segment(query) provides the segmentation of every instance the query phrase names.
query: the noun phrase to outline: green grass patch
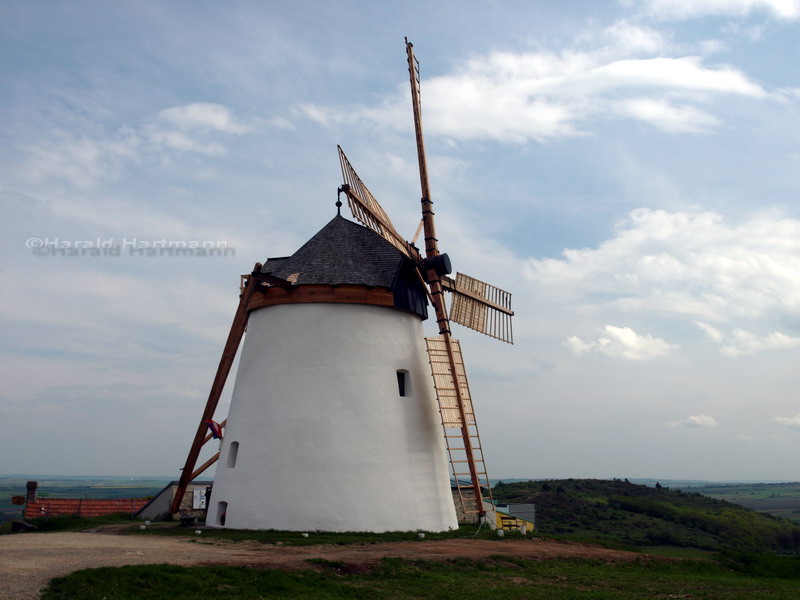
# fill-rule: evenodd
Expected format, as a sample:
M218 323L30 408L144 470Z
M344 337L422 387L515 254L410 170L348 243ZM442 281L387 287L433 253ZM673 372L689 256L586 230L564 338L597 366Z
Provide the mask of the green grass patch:
M41 600L62 600L80 598L87 600L134 600L215 598L237 599L396 599L401 598L459 600L557 599L562 600L628 600L632 598L724 598L730 600L774 600L795 597L798 578L780 578L756 570L748 572L750 565L740 556L723 565L707 561L683 561L641 560L631 563L607 563L589 560L531 560L498 558L480 561L460 559L443 562L385 559L373 567L336 561L313 560L306 571L292 572L236 567L183 567L162 565L91 569L53 580Z
M662 557L683 559L704 560L712 560L717 556L717 552L695 548L678 547L668 546L654 546L652 547L644 547L637 550L647 554Z
M241 530L214 528L201 528L202 533L198 536L194 527L180 527L173 523L155 523L146 529L141 530L138 523L126 528L121 532L130 535L149 535L178 537L227 539L233 541L255 541L267 544L296 545L334 544L339 545L407 541L417 541L422 543L428 540L455 539L493 539L499 542L522 538L521 534L511 533L502 538L486 526L479 528L473 525L461 525L458 530L443 532L425 532L425 537L421 541L417 531L405 531L378 533L362 532L331 532L309 531L305 538L303 532L270 530Z
M88 518L73 516L64 516L46 517L26 520L37 527L37 532L81 531L109 525L124 524L130 524L132 520L128 513L118 513L100 517ZM11 522L3 524L0 528L0 534L11 534ZM136 526L138 530L138 523Z

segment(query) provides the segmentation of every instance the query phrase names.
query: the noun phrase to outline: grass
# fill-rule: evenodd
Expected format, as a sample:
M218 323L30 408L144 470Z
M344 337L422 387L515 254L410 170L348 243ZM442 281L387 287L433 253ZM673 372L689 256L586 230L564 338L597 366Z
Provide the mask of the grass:
M129 600L184 599L223 597L230 600L247 599L397 599L402 598L456 600L558 599L563 600L628 600L634 598L677 598L747 600L776 600L796 597L798 574L793 565L776 567L773 562L777 557L768 557L758 571L741 556L728 556L723 564L706 561L641 560L631 563L606 563L589 560L530 560L499 558L479 562L465 559L436 562L386 558L377 565L369 566L322 560L309 561L308 570L289 572L238 567L182 567L166 565L138 566L84 570L53 580L42 596L42 600L63 600L77 598L88 600Z
M30 519L26 522L36 525L38 532L75 531L82 531L108 525L130 524L132 520L128 513L117 513L100 517L88 518L73 516L68 516L46 517L34 519ZM0 525L0 534L11 534L11 523L7 522ZM137 519L135 527L138 529L139 523Z
M700 560L711 560L715 558L718 553L712 551L695 548L678 547L668 546L654 546L652 547L644 547L636 550L649 555L668 558Z
M419 541L419 531L401 531L380 533L360 532L332 532L310 531L305 538L302 532L273 530L243 530L208 528L200 526L203 538L214 538L235 541L255 541L267 544L301 545L332 544L340 545L406 541ZM141 529L143 522L137 519L132 520L125 512L102 517L88 518L69 516L62 516L33 519L29 521L38 527L38 532L75 531L83 531L108 526L116 526L120 534L197 538L196 527L180 527L176 521L151 523L146 529ZM443 532L425 532L424 540L457 539L491 539L502 541L521 538L521 533L509 532L505 538L499 538L494 531L486 526L479 528L474 525L461 525L458 530ZM0 528L0 534L11 533L10 523L5 523ZM526 537L536 537L533 533Z
M301 532L272 530L239 530L204 528L201 535L207 537L226 539L234 541L254 540L263 543L276 543L296 545L335 544L339 545L405 541L419 541L418 531L403 531L379 533L359 532L327 532L309 531L306 538ZM446 532L425 532L425 540L455 539L464 538L500 539L495 532L485 526L479 529L473 525L461 525L459 529ZM174 524L157 523L142 531L137 524L123 530L124 533L134 535L153 535L183 537L196 537L195 528L178 527ZM517 533L501 539L517 539L522 535Z

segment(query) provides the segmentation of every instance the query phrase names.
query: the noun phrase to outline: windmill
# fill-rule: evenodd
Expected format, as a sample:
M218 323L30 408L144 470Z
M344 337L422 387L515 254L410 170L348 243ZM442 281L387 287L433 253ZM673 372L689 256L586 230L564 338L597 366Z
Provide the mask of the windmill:
M450 332L451 321L512 344L510 293L460 273L452 280L449 256L438 249L422 129L419 68L411 43L406 40L421 188L422 219L412 242L405 241L338 147L344 183L338 191L345 194L353 215L364 227L337 216L289 258L270 259L243 278L240 301L214 382L170 510L177 513L188 484L219 459L207 522L218 526L246 528L353 530L425 529L444 530L456 526L449 480L452 473L463 513L485 514L484 495L490 488L460 345ZM245 330L248 328L221 451L196 469L201 447L214 436L207 432ZM433 306L440 335L422 339L421 319L427 318L427 301ZM390 369L396 376L397 390L389 393L385 378ZM413 244L422 230L424 234L424 257ZM392 396L413 397L413 403L397 403ZM449 315L443 293L453 295Z

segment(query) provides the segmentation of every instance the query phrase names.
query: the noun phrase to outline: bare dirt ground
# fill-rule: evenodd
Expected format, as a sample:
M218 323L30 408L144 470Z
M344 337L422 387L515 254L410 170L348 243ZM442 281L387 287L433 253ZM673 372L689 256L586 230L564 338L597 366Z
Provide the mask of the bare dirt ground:
M496 555L533 559L568 557L594 558L607 561L632 560L643 555L582 544L537 539L473 540L428 540L409 542L385 542L368 544L289 546L246 541L238 542L209 538L175 538L117 534L112 530L77 533L30 533L0 536L0 599L5 600L26 600L39 598L41 590L51 578L64 575L76 570L105 566L152 564L200 565L223 564L245 565L261 568L297 569L310 567L305 561L316 558L366 565L373 564L385 557L399 557L409 559L442 560L459 557L478 558Z

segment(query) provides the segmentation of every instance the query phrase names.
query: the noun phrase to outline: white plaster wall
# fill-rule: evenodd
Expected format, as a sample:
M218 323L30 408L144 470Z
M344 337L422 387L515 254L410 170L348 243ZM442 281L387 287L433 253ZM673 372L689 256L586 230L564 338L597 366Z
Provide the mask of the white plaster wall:
M457 527L443 437L420 320L412 314L383 307L345 304L297 304L266 307L251 314L241 357L208 514L208 525L220 525L219 502L228 502L224 526L232 528L341 531L444 530ZM409 396L399 396L396 371L402 369L409 371L411 388ZM226 467L232 442L240 442L235 468Z

